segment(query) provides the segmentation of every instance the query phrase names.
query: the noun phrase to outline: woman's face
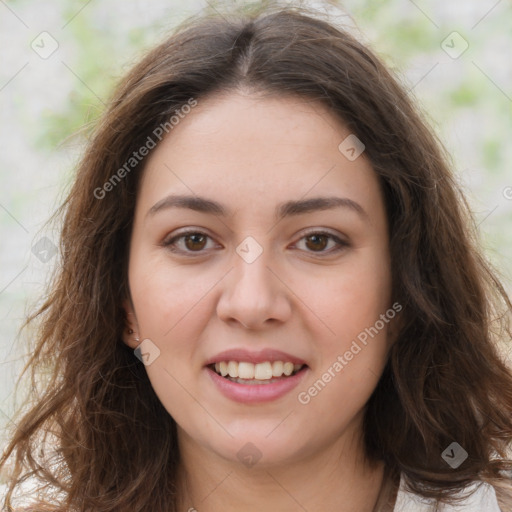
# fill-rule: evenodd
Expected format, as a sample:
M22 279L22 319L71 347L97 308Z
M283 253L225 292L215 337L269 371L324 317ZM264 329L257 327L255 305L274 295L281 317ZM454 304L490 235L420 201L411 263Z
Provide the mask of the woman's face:
M391 339L392 319L401 306L391 304L389 248L384 204L376 176L360 146L347 129L322 105L294 97L267 98L231 93L202 100L149 155L138 195L129 258L129 283L133 305L124 305L133 316L131 325L142 341L147 372L157 396L177 423L181 447L249 465L293 462L324 450L334 454L361 431L362 411L384 368ZM132 335L125 341L135 348Z

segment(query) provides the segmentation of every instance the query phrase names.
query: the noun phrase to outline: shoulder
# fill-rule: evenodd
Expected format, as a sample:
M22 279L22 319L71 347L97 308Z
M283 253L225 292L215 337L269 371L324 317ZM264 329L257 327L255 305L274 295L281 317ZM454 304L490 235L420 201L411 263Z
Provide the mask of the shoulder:
M438 508L439 512L502 512L499 506L494 488L489 484L482 482L475 482L463 490L459 496L467 496L455 505L440 504ZM407 491L403 477L401 476L395 507L392 512L432 512L436 510L435 505L435 500L425 498Z

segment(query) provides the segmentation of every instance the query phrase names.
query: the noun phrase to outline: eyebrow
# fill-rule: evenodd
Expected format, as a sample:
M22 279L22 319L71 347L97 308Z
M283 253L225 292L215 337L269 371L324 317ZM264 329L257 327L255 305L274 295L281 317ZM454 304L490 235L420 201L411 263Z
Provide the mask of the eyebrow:
M276 218L292 216L319 211L337 208L345 208L351 210L356 213L365 220L369 220L369 216L360 204L348 198L333 196L328 196L299 200L290 200L277 205L274 214ZM195 211L224 217L233 215L225 206L218 202L204 197L191 195L169 195L158 202L149 209L146 216L152 216L162 211L172 208L181 208L190 209Z

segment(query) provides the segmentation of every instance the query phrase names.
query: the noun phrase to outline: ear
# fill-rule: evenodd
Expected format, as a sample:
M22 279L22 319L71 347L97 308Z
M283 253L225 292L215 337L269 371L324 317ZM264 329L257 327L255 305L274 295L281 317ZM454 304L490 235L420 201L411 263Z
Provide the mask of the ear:
M125 299L122 304L122 306L125 312L125 324L122 337L125 344L134 350L140 343L139 329L133 306L130 299Z

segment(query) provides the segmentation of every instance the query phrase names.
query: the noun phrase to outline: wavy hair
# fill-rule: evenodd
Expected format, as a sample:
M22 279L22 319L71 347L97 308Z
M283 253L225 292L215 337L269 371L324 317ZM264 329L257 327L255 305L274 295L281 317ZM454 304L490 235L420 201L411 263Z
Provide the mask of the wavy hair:
M67 198L58 213L62 216L60 247L61 262L43 305L28 318L25 327L36 325L33 352L26 366L32 377L31 402L18 420L0 464L9 470L9 490L5 503L10 511L15 490L28 476L39 479L42 494L32 510L65 511L176 511L179 456L175 422L157 398L143 366L121 339L126 320L122 303L129 295L127 275L128 250L138 185L145 166L141 160L104 194L98 194L153 132L193 98L199 102L209 95L241 89L262 95L303 97L326 105L366 146L365 153L381 183L389 222L393 296L403 307L399 335L390 351L386 367L366 407L364 425L365 450L369 459L382 460L392 475L403 474L411 491L446 502L472 481L487 481L496 487L502 508L512 510L510 446L512 438L512 372L499 356L498 343L511 343L510 299L479 248L474 220L450 170L450 159L406 91L374 53L349 32L310 11L293 7L277 7L261 1L257 8L194 16L179 26L168 39L147 53L120 83L90 139ZM455 440L468 452L467 460L453 470L441 458L442 451Z

